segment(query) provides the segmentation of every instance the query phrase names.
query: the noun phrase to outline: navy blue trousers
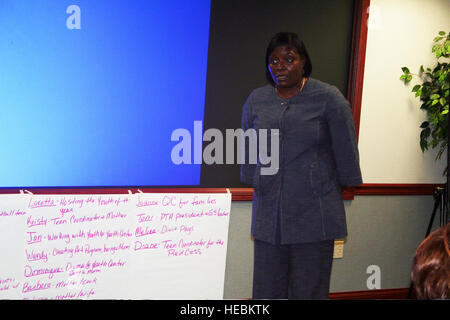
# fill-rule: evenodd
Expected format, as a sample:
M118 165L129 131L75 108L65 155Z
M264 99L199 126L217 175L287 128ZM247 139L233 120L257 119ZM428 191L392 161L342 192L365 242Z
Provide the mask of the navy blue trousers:
M311 243L295 244L290 245L272 244L254 239L254 263L253 286L253 299L328 299L330 279L333 256L334 244L334 240L329 240Z

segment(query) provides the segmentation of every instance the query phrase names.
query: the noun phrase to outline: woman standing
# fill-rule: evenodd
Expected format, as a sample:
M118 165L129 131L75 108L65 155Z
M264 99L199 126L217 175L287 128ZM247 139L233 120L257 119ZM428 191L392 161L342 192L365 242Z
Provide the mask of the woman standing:
M337 88L310 77L312 65L303 43L296 34L283 32L275 35L271 40L266 51L266 72L269 84L252 91L243 108L242 129L266 129L270 136L272 129L279 129L268 140L277 138L279 142L279 169L274 175L261 174L262 163L241 165L241 181L253 185L254 189L252 220L252 234L254 238L254 266L253 299L328 299L334 244L334 239L346 237L347 233L341 186L354 186L362 183L356 137L350 105Z

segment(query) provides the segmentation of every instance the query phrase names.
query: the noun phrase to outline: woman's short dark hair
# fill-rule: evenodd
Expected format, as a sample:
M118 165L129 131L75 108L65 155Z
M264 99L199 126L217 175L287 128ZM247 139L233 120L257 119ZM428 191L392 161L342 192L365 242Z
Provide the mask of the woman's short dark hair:
M269 71L269 58L270 54L274 51L276 47L282 46L286 46L291 47L305 60L304 71L303 75L306 77L309 77L312 71L312 64L303 42L296 33L288 32L279 32L273 36L268 45L266 51L265 61L266 67L266 77L270 84L274 85L272 77Z
M415 254L411 270L411 278L414 285L417 298L422 299L450 299L450 223L447 224L437 229L427 236L418 247Z

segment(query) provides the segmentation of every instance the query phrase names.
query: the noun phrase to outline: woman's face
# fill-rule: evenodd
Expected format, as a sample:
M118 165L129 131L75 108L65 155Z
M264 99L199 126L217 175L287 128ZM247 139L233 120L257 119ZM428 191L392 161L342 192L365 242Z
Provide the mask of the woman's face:
M294 48L287 46L277 46L272 52L269 56L268 60L269 71L275 84L279 88L292 88L298 86L300 83L303 75L304 61L296 51Z

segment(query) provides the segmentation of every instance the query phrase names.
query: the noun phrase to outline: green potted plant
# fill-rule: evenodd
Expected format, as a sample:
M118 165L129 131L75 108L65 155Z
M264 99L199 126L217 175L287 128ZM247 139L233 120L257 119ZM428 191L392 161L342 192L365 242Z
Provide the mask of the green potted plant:
M448 123L450 80L450 66L449 62L450 54L450 32L446 35L445 31L440 31L433 41L432 51L435 55L436 59L436 65L432 68L425 68L421 65L418 74L414 74L406 67L402 67L403 73L400 78L406 85L416 76L421 80L421 84L416 84L411 90L415 93L415 97L419 97L422 103L420 108L426 112L427 119L420 126L421 130L420 137L420 146L423 153L430 147L433 148L439 147L436 160L440 159L442 155L448 146ZM448 167L443 173L446 174Z

